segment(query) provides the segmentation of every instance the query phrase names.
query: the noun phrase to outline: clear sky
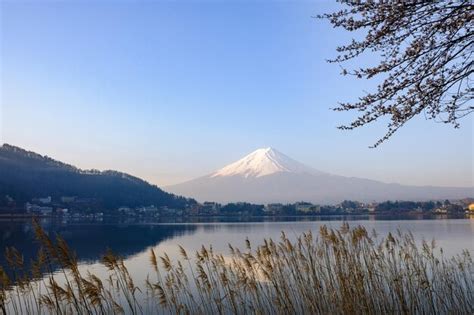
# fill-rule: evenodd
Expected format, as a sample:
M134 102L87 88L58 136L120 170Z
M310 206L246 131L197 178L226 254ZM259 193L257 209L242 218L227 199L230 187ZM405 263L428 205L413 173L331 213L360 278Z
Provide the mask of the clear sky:
M350 40L353 35L332 29L328 23L311 17L336 7L329 1L123 1L18 1L0 0L1 41L0 141L23 147L84 168L115 169L127 172L159 185L172 184L206 174L231 162L258 148L271 146L301 162L321 170L341 175L420 185L473 186L473 117L463 119L461 130L420 118L409 124L389 141L376 149L368 149L384 132L385 124L378 124L350 132L337 130L335 126L350 121L353 114L330 111L340 101L354 101L365 90L371 90L375 83L340 76L340 66L324 62L336 54L335 47ZM374 57L368 56L359 62L369 63Z

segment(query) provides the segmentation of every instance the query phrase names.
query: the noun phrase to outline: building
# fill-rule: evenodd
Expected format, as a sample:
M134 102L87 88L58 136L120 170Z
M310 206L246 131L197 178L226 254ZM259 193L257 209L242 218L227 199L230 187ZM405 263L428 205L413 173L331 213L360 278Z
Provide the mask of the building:
M472 203L468 206L468 210L469 212L474 214L474 203Z
M297 212L307 213L312 212L314 205L310 203L306 202L299 202L295 204L295 208Z
M203 203L201 208L200 210L200 214L211 215L215 215L219 214L220 206L221 205L215 202L207 202L207 201Z
M41 207L40 212L42 216L47 216L52 215L53 211L53 208L51 207Z
M283 211L283 207L284 205L280 203L273 203L271 204L267 204L264 209L264 212L268 214L275 214L280 213Z
M435 211L436 214L447 214L448 212L447 208L445 207L439 207L441 208L436 208Z
M76 199L76 197L74 196L62 196L61 198L61 202L66 203L71 203L75 201Z
M145 206L136 208L135 211L138 215L143 216L159 216L159 210L156 206L152 205L148 206Z
M51 196L47 196L49 197L44 197L36 198L33 200L42 204L47 204L51 203L52 199Z
M69 211L67 208L57 208L56 211L56 213L60 215L67 216Z
M199 215L200 210L201 206L202 205L197 204L187 209L188 214L191 215Z
M26 209L28 213L30 213L43 216L47 216L52 215L53 211L53 208L48 206L40 206L35 204L31 204L27 203L26 205Z
M124 206L119 208L116 210L120 213L118 214L130 216L135 216L135 211L132 209L128 207L124 207Z

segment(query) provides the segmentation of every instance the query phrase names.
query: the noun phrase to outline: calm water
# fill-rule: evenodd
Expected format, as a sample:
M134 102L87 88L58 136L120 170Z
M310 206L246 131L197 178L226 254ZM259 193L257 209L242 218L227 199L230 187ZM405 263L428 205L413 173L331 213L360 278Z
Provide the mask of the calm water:
M474 218L437 218L423 219L411 217L384 217L380 218L365 216L361 217L340 217L314 218L303 221L288 220L281 222L218 222L196 223L151 223L129 222L69 222L53 220L44 220L40 222L44 229L52 236L59 233L80 258L82 270L90 270L100 275L105 275L105 270L98 260L108 247L114 252L125 258L126 266L137 281L144 281L149 271L149 251L152 247L159 256L166 252L173 259L179 258L177 245L183 246L189 254L194 252L204 245L212 245L214 250L225 254L229 252L228 247L229 243L236 247L244 248L247 237L255 245L260 244L264 238L278 239L283 230L291 239L307 231L318 232L320 226L325 225L332 228L339 228L345 219L352 226L362 225L370 230L374 229L382 236L398 230L411 231L418 241L435 239L438 245L444 249L446 255L454 255L467 248L474 255ZM35 255L38 249L30 221L13 221L1 220L0 225L0 249L10 246L16 247L23 254L26 262ZM0 265L6 265L3 253L0 257Z

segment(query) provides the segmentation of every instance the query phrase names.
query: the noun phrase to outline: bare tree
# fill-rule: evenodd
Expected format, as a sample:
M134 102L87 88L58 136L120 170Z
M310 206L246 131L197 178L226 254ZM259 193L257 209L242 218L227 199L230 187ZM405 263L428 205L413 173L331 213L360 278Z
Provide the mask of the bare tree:
M376 147L389 138L408 121L419 114L424 114L428 119L451 124L456 128L460 127L459 119L473 112L474 108L473 100L474 90L472 86L474 29L474 4L471 0L457 1L373 1L343 1L339 0L345 7L337 12L319 15L318 18L327 19L335 27L340 27L351 32L364 31L364 38L337 48L338 56L328 62L341 63L356 58L365 53L375 53L376 65L357 69L343 69L342 74L364 79L381 77L381 81L374 92L367 93L354 103L341 103L333 110L360 112L358 118L346 125L338 126L339 129L350 130L366 125L383 117L390 117L386 134L371 147Z

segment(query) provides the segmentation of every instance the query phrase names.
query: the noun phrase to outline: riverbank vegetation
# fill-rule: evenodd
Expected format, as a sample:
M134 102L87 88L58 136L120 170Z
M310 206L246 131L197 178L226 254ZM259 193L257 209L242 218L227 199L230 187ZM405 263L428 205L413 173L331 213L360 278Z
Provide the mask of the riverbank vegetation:
M103 278L89 272L80 272L78 259L60 236L52 239L35 223L36 236L41 246L35 261L28 264L24 261L21 253L11 247L6 249L7 266L0 270L0 313L7 314L43 313L66 314L101 314L120 313L135 314L164 313L221 314L225 313L246 314L251 313L380 314L437 313L474 314L474 265L469 252L465 251L454 257L445 257L434 241L417 243L410 233L389 234L383 237L362 227L351 228L346 224L335 230L323 226L316 236L309 232L291 241L284 233L279 241L268 239L255 248L248 240L245 249L238 249L229 245L229 255L218 254L210 247L202 247L197 253L189 253L180 246L180 258L174 261L165 253L150 252L149 274L145 283L137 283L129 272L123 259L108 251L101 260L109 275Z

